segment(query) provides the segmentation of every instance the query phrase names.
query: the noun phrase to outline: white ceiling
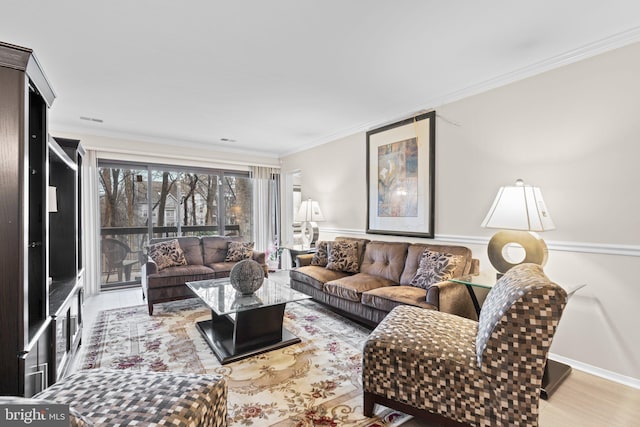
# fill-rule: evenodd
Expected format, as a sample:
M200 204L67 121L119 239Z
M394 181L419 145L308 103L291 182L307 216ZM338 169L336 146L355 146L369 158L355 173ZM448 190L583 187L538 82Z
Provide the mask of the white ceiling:
M386 123L464 96L609 49L640 40L640 2L636 0L544 0L530 1L496 0L471 1L431 0L188 0L113 0L100 2L85 0L0 0L0 41L33 48L58 96L51 111L52 129L187 145L202 144L223 149L239 149L272 156L288 153ZM104 120L102 124L80 120L82 116ZM222 137L236 142L221 142Z

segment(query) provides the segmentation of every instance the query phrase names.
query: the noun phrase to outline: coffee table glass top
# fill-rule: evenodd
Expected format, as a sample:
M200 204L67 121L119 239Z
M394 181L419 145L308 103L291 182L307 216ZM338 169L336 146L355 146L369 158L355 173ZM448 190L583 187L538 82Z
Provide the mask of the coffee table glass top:
M495 284L497 280L495 272L484 271L477 274L472 274L464 276L458 278L448 279L452 282L480 288L491 289Z
M265 279L261 288L251 295L243 295L239 293L232 287L228 278L188 282L185 284L204 302L218 315L223 315L275 305L312 298L310 296L292 289L288 286L266 278Z

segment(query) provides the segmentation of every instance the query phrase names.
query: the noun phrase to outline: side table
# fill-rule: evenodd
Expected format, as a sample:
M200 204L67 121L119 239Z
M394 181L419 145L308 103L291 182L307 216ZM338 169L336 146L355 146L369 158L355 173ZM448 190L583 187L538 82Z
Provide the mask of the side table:
M449 280L452 282L462 284L466 286L479 318L480 315L482 305L476 293L476 289L490 290L495 284L497 280L495 273L486 271L473 275L469 275ZM555 391L571 372L571 366L548 358L542 382L542 386L540 392L541 398L546 400ZM571 290L567 290L568 296L572 296L577 290L587 285L581 285Z
M302 245L293 245L289 247L282 247L283 250L287 250L290 254L291 266L295 266L295 260L298 255L309 254L314 254L318 249L314 247L310 248L303 248Z

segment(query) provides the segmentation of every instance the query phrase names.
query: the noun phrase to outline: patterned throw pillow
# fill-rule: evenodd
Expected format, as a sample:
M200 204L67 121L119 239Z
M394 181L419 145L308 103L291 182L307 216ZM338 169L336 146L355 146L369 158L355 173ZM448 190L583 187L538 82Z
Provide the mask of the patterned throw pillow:
M427 249L423 252L415 275L409 284L411 286L427 289L433 284L449 279L453 277L453 273L456 269L462 260L461 256L455 255L448 253L434 252Z
M319 266L324 267L328 264L328 247L326 241L319 241L316 246L317 249L313 256L311 261L311 265Z
M328 243L329 254L326 268L330 270L357 273L359 269L358 244L356 242L338 241Z
M150 245L148 249L148 254L157 265L159 271L169 267L187 265L187 262L183 251L181 248L177 239L169 240Z
M254 242L235 242L233 241L228 243L227 253L226 255L225 262L235 262L240 261L246 259L251 259L253 255Z

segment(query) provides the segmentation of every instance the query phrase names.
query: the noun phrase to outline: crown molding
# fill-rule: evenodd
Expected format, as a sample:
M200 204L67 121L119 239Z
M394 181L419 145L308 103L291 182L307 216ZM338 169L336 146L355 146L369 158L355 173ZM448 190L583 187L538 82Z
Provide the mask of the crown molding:
M635 27L630 29L596 41L552 57L533 63L529 65L471 85L427 100L422 104L401 115L395 113L330 134L310 142L290 151L281 153L281 158L290 155L316 147L357 133L366 131L380 126L384 123L392 123L439 107L446 104L451 103L475 95L567 65L616 49L635 43L640 41L640 27ZM394 120L389 120L389 116L396 116Z
M278 153L262 150L246 149L230 147L211 141L201 141L181 139L180 137L173 138L143 134L139 134L120 131L109 130L72 124L65 122L52 121L50 125L51 133L62 132L76 134L90 135L100 137L146 142L152 143L174 148L178 147L212 151L223 153L231 153L244 155L249 154L253 156L260 156L272 159L279 159ZM85 148L91 149L95 147L85 145Z

